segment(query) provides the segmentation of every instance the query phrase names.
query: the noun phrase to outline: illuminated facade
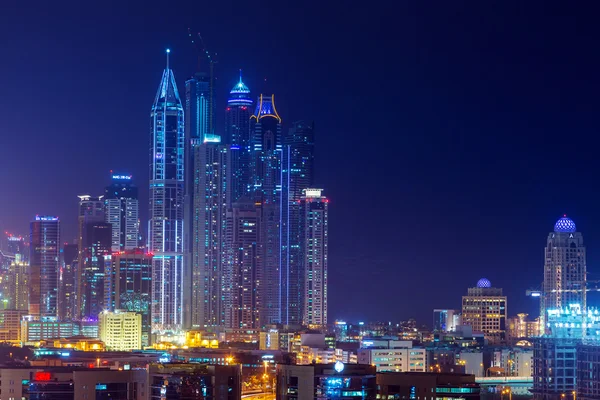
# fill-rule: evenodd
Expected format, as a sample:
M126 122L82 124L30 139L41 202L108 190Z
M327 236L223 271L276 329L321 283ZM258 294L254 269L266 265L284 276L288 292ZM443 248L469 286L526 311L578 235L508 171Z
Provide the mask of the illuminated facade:
M528 320L528 314L523 313L519 313L516 317L509 318L508 321L507 334L508 338L514 341L521 339L525 339L534 337L539 335L540 329L539 318L532 320Z
M433 328L434 332L450 332L455 331L457 326L462 324L462 318L460 310L444 309L434 309Z
M97 266L89 265L92 261L91 250L89 244L90 240L86 235L91 231L87 228L89 224L98 223L105 221L104 202L102 196L98 197L93 197L89 195L79 195L79 202L78 225L78 255L77 270L74 271L75 277L75 318L78 319L89 317L85 314L85 305L86 295L85 291L88 286L86 280L93 276L94 268L97 272Z
M229 204L235 203L245 195L249 193L249 185L251 181L250 166L250 119L252 112L253 101L250 97L250 90L243 82L240 72L240 81L231 89L226 110L225 135L226 141L231 144L231 189L230 193Z
M102 312L99 317L99 332L100 340L102 340L109 351L130 351L142 348L142 315L139 313L120 310L115 310L114 312L106 311Z
M29 314L38 317L57 317L58 309L58 286L60 239L60 223L58 217L46 216L36 216L34 221L31 223L30 246L29 295Z
M302 223L301 230L303 238L302 245L304 264L304 311L303 324L308 325L314 325L323 326L327 324L328 276L328 199L322 195L322 189L310 189L306 188L301 199L301 209Z
M281 260L282 242L281 221L285 219L281 214L281 172L282 150L281 119L276 110L273 96L259 95L255 111L250 120L251 128L250 146L251 150L251 188L253 201L261 204L262 211L261 238L263 242L263 259L262 270L259 274L261 280L260 303L261 307L260 320L261 325L281 322L283 318L282 307L282 271Z
M82 296L79 300L82 318L97 320L99 313L105 309L105 276L106 270L110 265L112 224L104 222L90 222L85 224L83 242L83 250L80 254L80 262L83 267L83 285L78 292Z
M122 310L139 313L141 316L142 332L142 346L147 346L151 344L151 315L150 315L152 296L152 264L153 256L140 249L117 253L112 255L112 262L106 278L107 285L105 290L107 297L106 303L108 311Z
M466 325L470 325L475 332L482 332L490 344L496 344L505 341L507 306L507 301L506 296L502 296L502 288L493 288L488 280L484 278L478 282L476 287L468 289L468 295L462 297L462 323Z
M153 328L158 331L177 330L182 327L184 306L183 302L184 282L183 250L184 236L184 173L185 155L184 113L172 70L169 67L167 50L167 63L151 110L150 141L150 218L148 232L148 250L154 254L153 266L152 315Z
M540 298L540 329L544 330L547 310L567 307L571 304L580 304L585 311L586 305L586 249L583 243L583 237L581 233L576 231L576 225L572 220L564 216L557 221L552 232L548 236L545 251L544 279L542 286L542 294Z
M263 246L261 238L262 229L261 206L253 202L243 199L238 202L234 203L227 213L227 233L226 237L227 259L224 272L225 300L224 304L225 318L225 326L229 328L260 328L261 295L262 285L261 274L263 270Z
M106 188L104 197L106 217L106 222L112 224L111 252L116 252L133 249L138 247L139 235L139 210L138 189L131 183L132 175L112 174L112 184Z
M8 289L9 297L9 303L8 308L16 310L29 310L29 286L28 284L29 276L28 272L29 264L19 260L16 260L11 263L8 276L10 285Z
M229 162L228 146L222 145L218 142L213 142L205 138L203 142L192 146L194 157L193 226L192 259L192 326L198 328L221 326L225 325L224 286L224 265L226 258L226 233Z
M76 315L75 309L76 309L76 274L78 262L78 244L64 244L61 255L61 265L59 281L59 318L62 320L73 320Z

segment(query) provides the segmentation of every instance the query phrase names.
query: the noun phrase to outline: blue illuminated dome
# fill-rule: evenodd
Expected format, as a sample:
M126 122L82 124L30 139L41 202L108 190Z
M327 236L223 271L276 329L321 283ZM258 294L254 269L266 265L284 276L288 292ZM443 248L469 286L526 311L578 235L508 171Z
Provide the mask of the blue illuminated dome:
M477 283L477 287L480 288L491 288L491 283L488 279L484 278L481 278Z
M554 227L554 231L558 233L559 232L564 232L571 233L576 231L576 226L573 220L572 220L565 215L557 221Z

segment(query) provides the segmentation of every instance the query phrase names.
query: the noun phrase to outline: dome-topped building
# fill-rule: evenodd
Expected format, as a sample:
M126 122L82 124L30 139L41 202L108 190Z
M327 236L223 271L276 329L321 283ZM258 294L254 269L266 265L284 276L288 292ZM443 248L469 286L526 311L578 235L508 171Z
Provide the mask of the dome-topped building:
M576 232L576 226L573 220L564 215L563 217L558 220L555 224L554 228L554 232L559 233L571 233Z
M481 278L477 283L477 287L480 288L492 288L491 283L488 279L484 278Z

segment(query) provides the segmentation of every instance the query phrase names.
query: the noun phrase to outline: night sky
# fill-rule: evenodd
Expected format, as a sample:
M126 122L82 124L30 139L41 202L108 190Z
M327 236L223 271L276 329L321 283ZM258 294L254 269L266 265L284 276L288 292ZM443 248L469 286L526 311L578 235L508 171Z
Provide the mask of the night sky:
M148 182L149 114L165 62L164 49L172 48L171 64L183 97L185 79L195 72L196 58L186 28L201 32L210 51L217 52L217 127L222 130L226 98L241 68L253 95L272 91L286 130L294 119L315 120L317 139L317 181L330 199L329 318L398 320L413 317L430 325L432 308L459 307L461 296L483 276L506 290L509 314L535 311L538 303L524 296L524 291L541 283L545 238L563 212L573 218L587 243L589 279L600 279L599 125L600 91L600 26L597 22L598 9L584 8L583 3L418 1L392 2L314 1L293 2L159 1L48 2L3 0L0 15L0 141L1 192L0 199L0 228L24 234L34 214L59 215L64 242L75 239L78 194L102 195L111 169L131 173L141 189L142 225L146 227Z

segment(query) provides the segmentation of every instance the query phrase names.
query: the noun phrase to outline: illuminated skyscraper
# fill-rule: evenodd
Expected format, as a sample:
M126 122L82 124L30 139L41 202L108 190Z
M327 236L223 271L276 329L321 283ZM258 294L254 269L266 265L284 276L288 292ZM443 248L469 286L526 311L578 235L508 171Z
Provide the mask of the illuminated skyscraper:
M102 196L98 197L93 197L89 195L79 195L78 231L79 235L78 240L78 255L77 270L74 271L75 277L75 289L76 295L75 300L76 308L74 317L77 319L84 317L83 313L85 296L84 292L86 275L94 267L85 264L87 259L88 264L92 259L90 253L90 249L88 245L89 241L86 236L89 231L87 228L88 224L103 222L105 220L104 203Z
M262 309L260 313L261 325L280 323L283 319L281 303L282 295L282 270L281 266L282 232L281 182L282 145L281 124L281 119L276 110L273 95L269 97L260 94L255 111L250 120L251 128L251 138L250 142L251 156L251 185L252 199L256 202L261 204L261 237L264 257L260 272L262 289L260 293L260 304Z
M546 326L547 310L552 309L559 309L568 307L572 304L579 304L585 312L586 308L586 249L583 243L583 237L581 233L576 231L576 224L570 219L564 216L555 223L554 231L548 235L545 253L544 280L543 279L540 307L540 329L544 330Z
M83 245L83 250L80 256L80 261L83 266L83 278L80 292L81 318L97 320L99 314L105 307L104 294L105 272L110 263L112 229L112 225L105 222L89 222L85 226Z
M59 318L62 320L73 320L75 317L75 300L76 296L75 285L75 272L77 268L78 256L78 244L64 244L61 256L59 283Z
M105 188L105 193L104 197L106 216L106 222L112 224L112 229L111 248L112 252L116 252L133 249L139 247L139 210L138 189L131 183L132 175L112 174L112 184Z
M301 199L301 207L302 223L301 230L303 238L302 249L304 257L304 315L303 322L307 325L318 325L322 326L327 324L328 274L328 199L322 195L322 189L312 189L308 188L304 190L304 195Z
M282 323L289 325L298 325L302 322L304 301L304 264L302 223L301 204L304 189L314 187L314 124L302 121L293 123L287 135L284 136L282 175L282 210L281 214L282 222L282 262L281 285Z
M253 329L260 328L261 294L262 287L261 282L263 245L261 238L261 206L245 197L238 202L234 203L227 213L227 233L226 237L227 259L224 268L224 291L225 327L230 328L246 328Z
M231 144L231 187L229 203L232 204L236 202L244 195L248 193L251 180L250 159L250 119L253 102L250 96L250 90L243 82L240 72L240 81L231 89L226 110L225 135L225 140Z
M60 225L58 217L44 216L36 216L34 221L31 223L30 244L29 299L29 314L39 317L57 317L58 278L59 270L60 232Z
M477 283L476 287L468 289L468 295L462 297L462 324L472 326L473 331L482 332L491 345L500 343L506 339L507 299L502 294L502 289L493 287L488 279L482 278Z
M228 168L229 154L228 146L219 144L213 135L210 141L207 137L202 143L196 143L192 147L194 157L193 226L192 263L192 327L206 327L223 326L225 322L225 311L223 301L223 271L226 249L226 226L228 183L229 172Z
M148 245L150 252L154 253L153 270L153 299L152 322L155 330L163 330L180 329L183 323L183 290L184 268L183 264L184 222L184 180L185 158L184 112L173 73L169 66L167 49L167 63L151 111L150 164L150 213Z

